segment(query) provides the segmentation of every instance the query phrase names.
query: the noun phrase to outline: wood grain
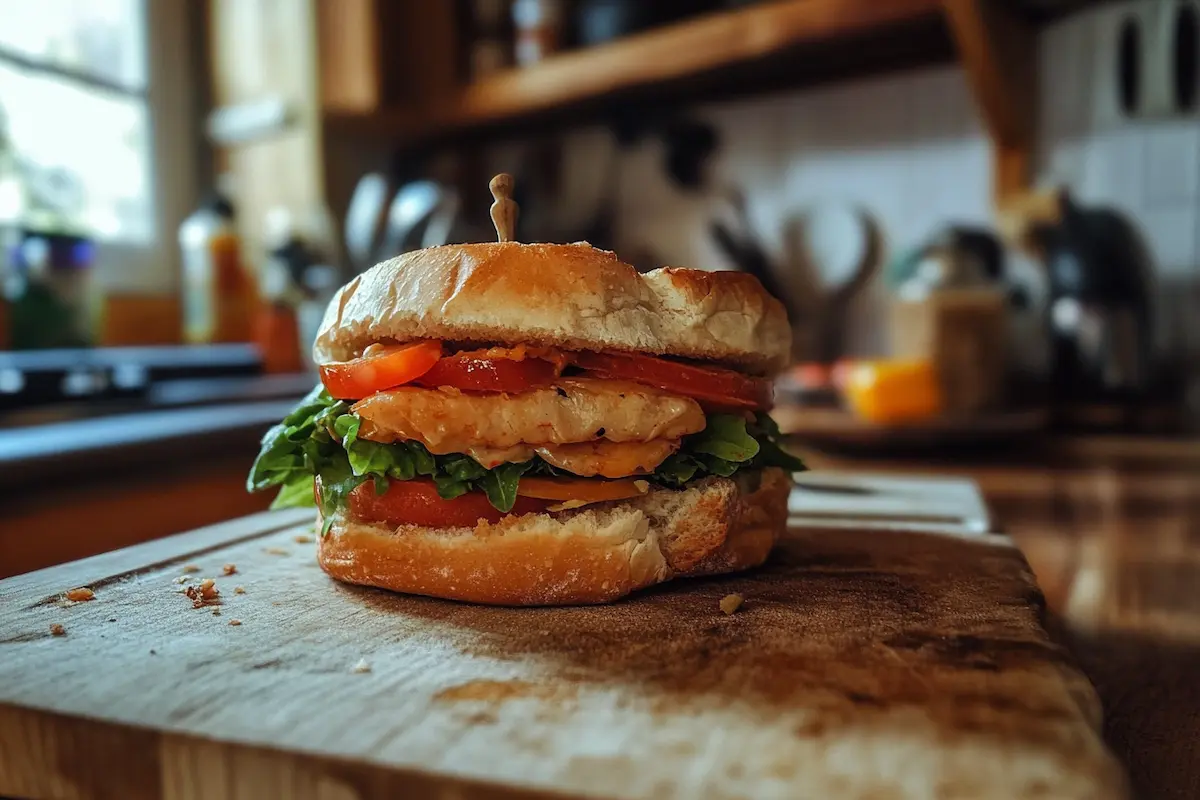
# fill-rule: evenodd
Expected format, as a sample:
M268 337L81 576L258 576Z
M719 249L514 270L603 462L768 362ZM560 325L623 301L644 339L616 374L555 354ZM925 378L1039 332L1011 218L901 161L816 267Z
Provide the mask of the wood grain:
M1184 800L1200 797L1200 643L1200 479L1200 440L1099 435L1086 437L1027 437L1008 450L965 452L903 460L807 454L807 462L819 473L829 468L909 475L915 472L941 473L976 480L998 523L1020 545L1048 600L1050 627L1071 650L1098 691L1105 710L1104 738L1127 767L1136 797Z
M572 795L643 797L1123 797L1122 774L1100 743L1096 695L1040 623L1041 596L1020 553L1002 536L971 540L925 534L816 529L792 531L766 568L746 575L684 583L607 607L524 610L484 608L333 584L317 567L304 511L250 518L0 582L0 793L65 796L260 797L510 796L530 789ZM188 562L218 579L220 605L195 610L174 581ZM93 587L96 600L67 605L57 598L77 584ZM746 597L742 611L726 617L717 604L729 592ZM236 575L219 576L225 563L236 564ZM65 636L50 635L54 622L65 626Z
M445 131L492 124L712 72L791 51L804 46L846 40L897 25L938 19L940 0L789 0L703 16L599 46L556 55L532 67L508 70L450 93L444 92L425 108L409 108L395 114L330 115L340 127L370 128L390 136L427 137Z

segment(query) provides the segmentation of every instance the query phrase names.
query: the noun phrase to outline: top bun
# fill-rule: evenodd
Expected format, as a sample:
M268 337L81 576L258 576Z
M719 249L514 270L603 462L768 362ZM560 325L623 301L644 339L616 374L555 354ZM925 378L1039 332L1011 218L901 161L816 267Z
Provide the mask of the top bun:
M662 268L643 275L611 253L584 243L564 245L503 242L443 246L411 252L381 263L345 284L328 306L312 352L317 363L348 360L376 341L436 339L467 343L528 344L578 350L634 352L714 361L756 374L774 373L785 367L790 357L791 330L781 303L766 292L756 278L745 273Z

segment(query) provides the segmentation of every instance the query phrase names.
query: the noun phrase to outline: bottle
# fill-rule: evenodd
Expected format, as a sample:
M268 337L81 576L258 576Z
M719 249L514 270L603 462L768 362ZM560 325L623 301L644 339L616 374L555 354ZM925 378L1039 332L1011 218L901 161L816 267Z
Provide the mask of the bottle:
M512 9L512 14L516 36L515 59L519 66L528 66L537 63L561 48L563 15L560 0L516 0Z
M250 342L256 301L254 288L242 262L241 243L234 224L234 207L225 197L214 193L182 223L179 232L183 269L182 294L183 328L184 341L191 344Z

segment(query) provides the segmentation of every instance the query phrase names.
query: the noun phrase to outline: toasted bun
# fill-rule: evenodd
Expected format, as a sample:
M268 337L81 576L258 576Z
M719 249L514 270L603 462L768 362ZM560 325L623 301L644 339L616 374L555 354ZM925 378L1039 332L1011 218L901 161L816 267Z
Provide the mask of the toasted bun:
M506 242L444 246L411 252L379 264L346 284L331 301L313 348L317 363L350 359L374 341L432 339L469 342L542 345L585 350L618 350L710 360L759 374L775 372L786 366L791 349L791 331L782 305L750 274L665 268L642 275L612 254L585 243L567 245Z
M674 578L729 572L757 566L764 561L786 525L790 478L780 469L769 469L732 478L709 478L681 491L655 489L637 500L608 503L557 516L538 514L510 517L494 525L482 523L475 528L434 529L417 526L391 527L336 521L319 543L319 564L330 576L342 581L404 592L486 604L524 606L608 603L633 591Z

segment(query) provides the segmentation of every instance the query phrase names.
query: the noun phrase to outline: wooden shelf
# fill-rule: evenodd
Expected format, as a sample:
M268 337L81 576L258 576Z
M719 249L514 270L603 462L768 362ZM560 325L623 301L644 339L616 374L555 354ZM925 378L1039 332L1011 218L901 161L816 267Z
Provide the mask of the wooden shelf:
M424 111L326 112L325 119L330 126L405 140L427 139L451 132L510 124L553 112L563 113L690 82L694 83L720 76L743 83L759 76L744 69L769 62L788 67L799 81L810 68L824 77L853 71L856 64L870 61L876 49L863 47L849 54L846 46L890 37L902 47L914 31L944 30L942 0L791 0L711 14L602 45L555 56L535 66L510 70L467 87Z

